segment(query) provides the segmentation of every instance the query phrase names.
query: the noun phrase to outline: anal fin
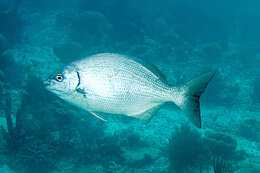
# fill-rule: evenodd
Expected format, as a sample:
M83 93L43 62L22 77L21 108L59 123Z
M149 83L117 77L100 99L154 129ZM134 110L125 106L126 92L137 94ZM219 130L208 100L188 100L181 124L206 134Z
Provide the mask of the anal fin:
M144 123L146 124L150 122L153 116L157 114L158 111L162 105L163 104L160 104L156 106L150 109L149 109L146 111L140 114L135 115L134 117L138 118L139 119Z

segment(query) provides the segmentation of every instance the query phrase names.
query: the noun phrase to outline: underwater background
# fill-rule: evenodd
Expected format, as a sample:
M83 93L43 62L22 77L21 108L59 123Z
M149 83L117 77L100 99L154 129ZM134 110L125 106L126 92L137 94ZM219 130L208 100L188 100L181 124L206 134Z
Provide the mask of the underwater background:
M0 173L167 173L260 173L260 2L256 0L160 0L4 0L0 0ZM172 104L168 104L162 108L149 124L145 125L136 119L123 116L110 116L106 118L108 122L101 121L85 111L78 109L59 99L44 88L42 82L54 71L73 61L101 52L119 53L143 59L155 64L167 78L170 84L178 86L206 71L218 70L201 99L202 128L198 129L191 125L182 112Z

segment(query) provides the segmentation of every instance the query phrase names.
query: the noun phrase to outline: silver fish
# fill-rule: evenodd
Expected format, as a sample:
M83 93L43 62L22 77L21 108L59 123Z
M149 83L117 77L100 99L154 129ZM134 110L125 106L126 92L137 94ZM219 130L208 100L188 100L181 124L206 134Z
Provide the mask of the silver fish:
M142 61L119 54L106 53L102 54L97 54L81 60L72 63L65 67L63 71L51 76L45 83L48 90L56 94L61 98L75 105L88 111L97 117L105 121L102 117L102 113L121 114L138 118L145 122L149 122L159 109L165 102L173 102L185 113L194 125L200 128L201 126L200 109L200 104L199 100L200 96L204 91L215 72L208 72L192 80L180 87L173 87L168 84L167 83L164 77L156 67Z

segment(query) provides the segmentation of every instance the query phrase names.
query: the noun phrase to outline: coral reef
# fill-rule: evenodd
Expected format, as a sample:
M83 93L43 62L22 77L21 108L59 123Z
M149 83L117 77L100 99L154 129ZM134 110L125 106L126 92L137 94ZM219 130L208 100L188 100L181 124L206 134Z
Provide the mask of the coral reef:
M2 54L8 47L8 41L6 37L2 34L0 32L0 54Z
M129 128L125 129L123 129L116 134L118 136L120 143L121 146L129 148L133 148L144 147L148 145L143 139L142 141L142 139L139 132L133 130Z
M36 169L45 173L56 169L56 164L60 161L61 157L65 158L69 158L77 156L78 158L82 158L82 153L81 148L88 147L95 142L95 140L99 135L102 136L103 129L102 125L94 124L95 120L86 127L83 128L89 133L84 133L82 128L86 123L79 125L79 123L73 124L82 118L75 115L80 112L74 108L69 112L65 111L65 107L70 105L63 103L56 102L48 92L43 88L41 80L35 77L30 76L22 93L21 103L14 117L11 115L11 111L13 111L11 99L10 95L5 95L6 100L5 105L5 114L7 125L7 130L2 127L2 131L6 143L4 152L9 158L7 163L13 170L24 170L26 173L35 172ZM87 141L87 145L83 143ZM75 153L75 155L71 155L71 153ZM38 100L36 103L34 99ZM77 121L72 120L77 119Z
M205 43L197 44L197 46L193 49L192 54L204 59L207 63L217 63L221 62L224 50L224 49L220 43L216 42L208 42L210 43Z
M12 106L10 94L8 91L5 91L3 97L4 99L5 97L4 109L4 113L6 121L6 125L7 129L6 129L2 127L1 128L5 142L6 142L7 152L9 152L11 154L15 153L22 142L23 137L22 126L22 122L24 118L23 109L26 103L25 104L25 100L22 100L21 106L20 109L18 109L15 117L12 116Z
M102 43L112 27L106 18L102 13L95 11L87 11L85 12L80 14L74 18L73 18L71 22L71 26L70 39L72 40L80 43L84 46L94 46Z
M260 80L259 75L260 52L259 39L259 4L255 2L215 1L167 0L162 3L149 0L80 0L74 1L54 0L37 1L31 0L2 0L0 5L0 127L0 166L5 165L0 171L13 170L19 173L41 172L70 173L116 172L157 173L174 172L181 173L214 172L258 173L260 156L259 131ZM91 115L60 100L45 90L41 80L47 77L52 70L79 58L101 52L109 52L120 53L147 60L157 66L168 79L171 86L181 86L194 75L210 69L217 69L217 73L201 100L201 113L204 126L201 131L179 124L185 120L168 103L149 124L145 125L131 118L111 117L106 124L96 119ZM1 8L7 1L16 4L7 4L7 8ZM238 165L244 167L237 171L233 168Z
M259 90L260 86L260 78L256 78L253 83L253 87L252 98L254 103L260 103L260 94Z
M103 158L101 159L105 159L102 161L105 163L108 161L113 161L117 163L123 164L125 162L125 158L123 156L123 151L121 147L120 148L120 144L119 137L116 135L112 135L114 136L109 136L105 137L102 139L97 141L98 149L98 151Z
M228 77L222 76L224 75L220 72L217 72L217 74L209 85L208 89L205 91L205 95L207 95L207 97L202 97L202 100L208 103L221 106L230 107L234 105L236 100L232 99L237 97L240 91L240 87L239 84L235 83L229 83Z
M220 159L214 159L213 162L213 169L214 173L231 173L235 172L233 168L232 169L232 164L229 164L224 161Z
M0 172L3 173L16 173L12 171L7 165L4 165L0 167Z
M84 56L85 52L84 48L83 47L80 43L72 41L66 43L57 45L53 48L54 54L62 61L60 62L68 63L72 61L74 61L79 58L82 58Z
M56 169L56 163L59 157L57 156L59 156L56 151L57 147L51 140L44 138L45 143L44 141L43 143L43 139L39 139L33 138L33 140L29 138L28 140L28 138L24 140L19 149L13 156L13 157L10 161L9 165L11 165L11 167L20 168L24 169L26 173L33 173L37 169L39 173L43 173L50 172L54 169Z
M16 11L8 12L9 13L1 12L0 10L0 21L2 21L0 25L0 33L5 36L9 43L9 47L10 45L14 45L16 44L20 41L22 32L22 23L21 19L19 15Z
M181 127L177 128L175 132L173 132L171 137L169 141L168 150L169 168L169 172L179 172L179 173L187 171L189 169L199 167L204 164L205 164L206 159L208 158L208 154L205 147L203 146L203 142L200 134L196 131L191 129L190 127L186 125L182 125Z
M18 88L18 89L23 87L25 77L28 73L28 68L26 72L26 67L22 66L22 65L15 62L15 59L11 54L7 53L2 53L4 54L0 54L1 63L0 64L0 68L3 73L2 78L2 80L12 88Z
M6 149L5 153L8 155L9 159L8 164L11 168L16 169L22 168L27 172L32 172L34 170L39 168L39 171L47 172L46 171L49 167L49 159L53 157L52 155L48 155L51 151L47 144L41 143L46 139L41 136L33 136L33 133L29 131L29 129L26 123L27 115L25 114L29 113L26 111L28 102L28 91L23 93L22 96L21 104L14 117L13 117L11 112L13 111L10 93L9 94L7 90L5 97L6 101L4 106L5 112L5 116L7 125L7 129L2 128L2 133L4 134L4 138L6 143ZM36 129L31 129L34 130Z
M209 150L210 155L215 158L220 158L224 160L235 160L235 161L244 159L244 152L240 152L236 150L237 146L237 141L233 138L230 136L223 133L210 132L206 132L205 134L204 141L204 145L206 145Z
M256 141L260 141L260 121L253 119L248 119L241 121L239 126L238 127L237 134L249 140Z
M169 168L169 172L183 172L187 171L207 168L211 165L210 161L213 161L213 166L215 170L219 173L232 170L230 165L228 169L226 163L232 163L240 161L245 159L246 153L243 151L237 150L237 144L236 140L226 134L213 132L206 132L204 136L201 136L199 132L196 131L185 125L183 125L179 128L178 128L173 132L169 142L168 149L168 158L170 163Z
M113 161L108 161L107 163L103 165L103 172L105 173L109 173L122 172L126 172L127 169L121 165L120 165Z

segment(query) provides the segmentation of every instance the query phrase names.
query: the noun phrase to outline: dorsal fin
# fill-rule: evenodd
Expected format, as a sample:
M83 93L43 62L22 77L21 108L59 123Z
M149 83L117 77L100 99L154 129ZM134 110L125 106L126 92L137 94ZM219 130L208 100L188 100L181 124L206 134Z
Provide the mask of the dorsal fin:
M132 60L136 61L136 62L141 64L142 65L150 71L161 80L166 83L168 83L166 78L158 68L153 64L146 60L140 59L139 58L131 57Z
M151 64L150 64L147 62L146 64L148 65L150 70L155 74L163 81L167 83L168 83L166 78L163 74L155 65Z

